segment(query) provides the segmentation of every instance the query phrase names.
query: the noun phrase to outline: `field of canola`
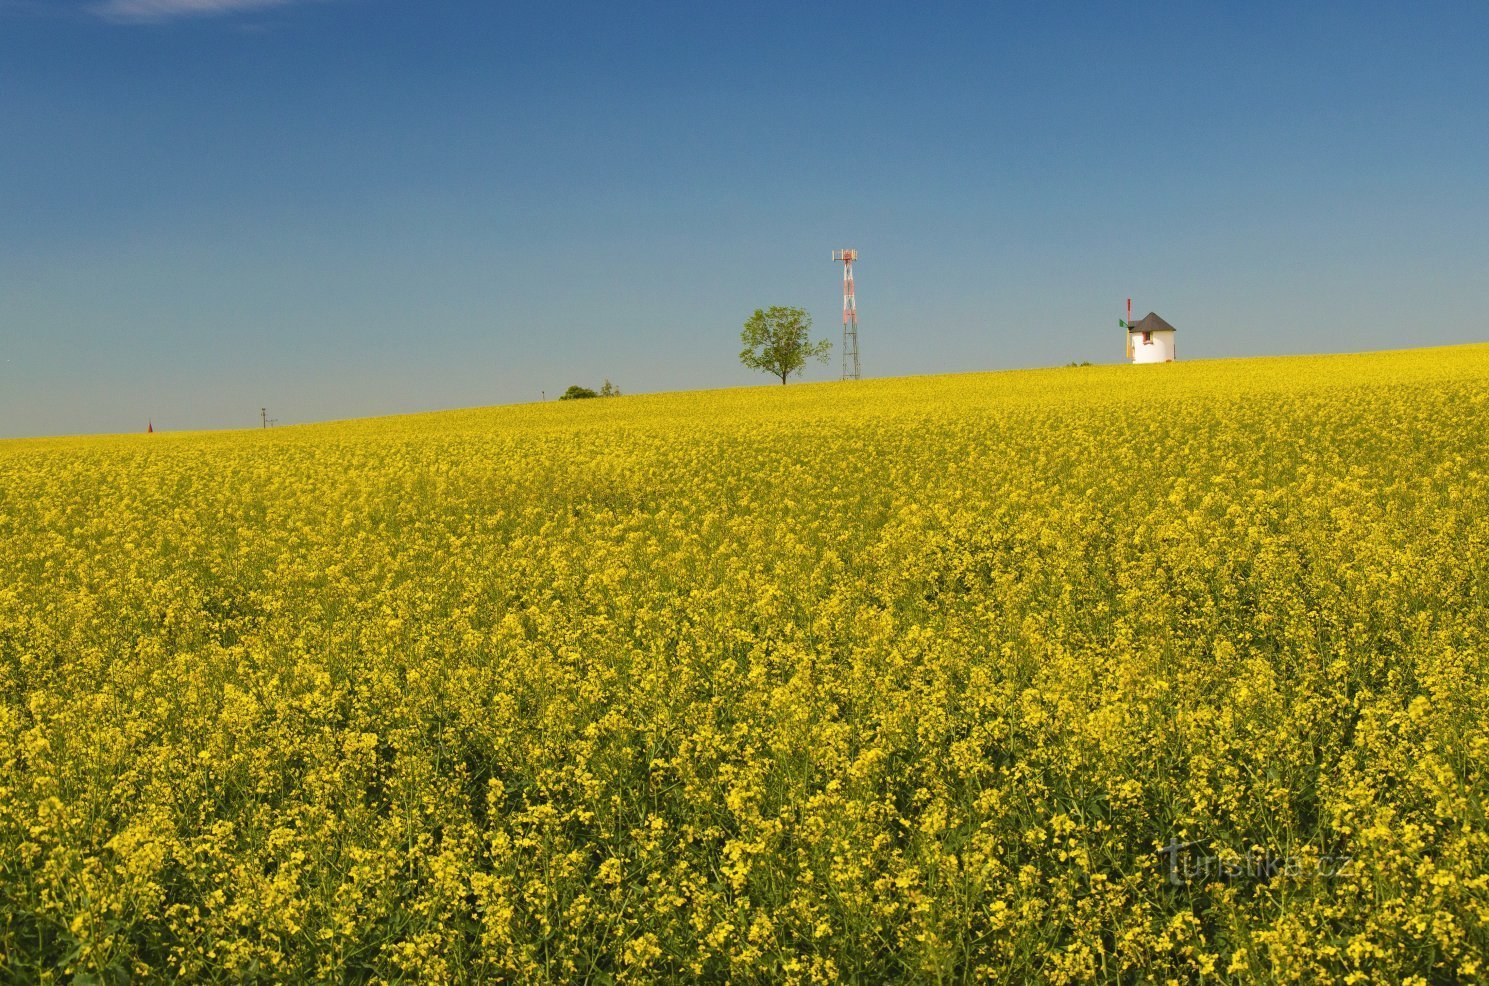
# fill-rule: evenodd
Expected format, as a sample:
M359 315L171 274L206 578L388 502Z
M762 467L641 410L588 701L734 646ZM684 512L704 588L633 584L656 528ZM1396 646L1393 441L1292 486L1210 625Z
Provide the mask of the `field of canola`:
M0 442L0 977L7 981L804 982L1483 982L1489 975L1489 345L1368 355L1057 369L550 403L259 431Z

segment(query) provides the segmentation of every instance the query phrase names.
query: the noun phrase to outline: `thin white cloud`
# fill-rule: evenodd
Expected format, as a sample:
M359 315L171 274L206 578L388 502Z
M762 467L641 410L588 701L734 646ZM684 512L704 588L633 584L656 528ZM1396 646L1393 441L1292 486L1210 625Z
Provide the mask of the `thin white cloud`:
M220 15L260 10L289 5L300 0L105 0L92 6L92 11L99 16L109 20L125 22L159 21L184 17Z

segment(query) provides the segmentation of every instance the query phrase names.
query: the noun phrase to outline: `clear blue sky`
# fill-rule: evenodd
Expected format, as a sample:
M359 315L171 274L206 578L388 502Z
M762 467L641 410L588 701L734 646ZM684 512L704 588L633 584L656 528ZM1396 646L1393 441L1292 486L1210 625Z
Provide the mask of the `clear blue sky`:
M829 338L839 334L840 274L828 251L857 246L863 365L867 377L1121 360L1123 299L1176 324L1182 358L1489 341L1489 3L984 4L767 3L515 4L397 0L0 0L0 435L246 426L264 404L283 422L523 401L608 377L628 392L769 383L737 365L739 325L757 305L801 304ZM836 363L810 368L807 380L835 376Z

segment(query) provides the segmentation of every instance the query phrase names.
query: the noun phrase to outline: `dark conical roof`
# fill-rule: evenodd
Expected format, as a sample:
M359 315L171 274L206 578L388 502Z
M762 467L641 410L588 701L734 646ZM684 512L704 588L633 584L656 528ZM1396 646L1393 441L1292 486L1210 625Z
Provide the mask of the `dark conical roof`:
M1176 331L1175 328L1155 313L1149 312L1144 318L1129 326L1129 331L1136 332L1171 331Z

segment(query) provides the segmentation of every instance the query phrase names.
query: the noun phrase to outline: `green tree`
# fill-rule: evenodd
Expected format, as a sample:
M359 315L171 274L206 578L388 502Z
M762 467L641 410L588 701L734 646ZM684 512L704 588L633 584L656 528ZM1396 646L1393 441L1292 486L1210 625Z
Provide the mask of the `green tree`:
M826 363L832 344L825 339L814 343L810 340L811 316L801 308L774 306L763 310L757 309L744 326L741 337L746 347L739 356L744 366L779 376L784 386L789 375L801 371L807 359L815 357Z
M578 385L571 385L559 399L564 400L595 398L599 396L594 390Z

